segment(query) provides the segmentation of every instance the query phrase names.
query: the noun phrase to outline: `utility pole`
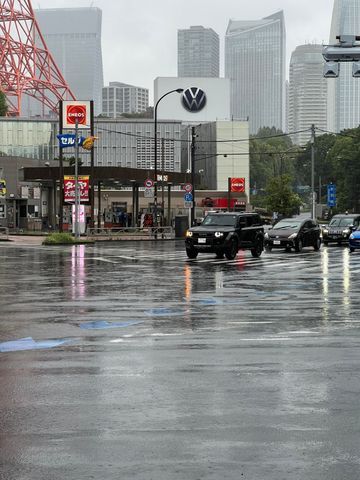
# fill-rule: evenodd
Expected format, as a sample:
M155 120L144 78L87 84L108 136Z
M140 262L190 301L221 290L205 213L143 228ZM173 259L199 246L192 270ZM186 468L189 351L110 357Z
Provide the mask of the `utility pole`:
M161 139L162 151L161 153L162 157L162 165L161 178L162 198L162 207L161 222L161 226L164 226L165 215L165 211L164 206L165 206L164 195L164 173L165 153L165 139L163 138Z
M75 130L75 238L80 238L79 212L80 198L80 194L78 174L79 149L78 128L78 120L76 117Z
M192 202L191 215L191 226L193 226L195 222L195 161L196 139L196 130L194 126L193 126L191 130L191 181L193 189L192 192L193 198Z
M314 221L316 218L316 206L315 195L316 197L315 190L315 153L315 126L316 125L312 124L311 129L311 195L312 199L311 206L311 217Z

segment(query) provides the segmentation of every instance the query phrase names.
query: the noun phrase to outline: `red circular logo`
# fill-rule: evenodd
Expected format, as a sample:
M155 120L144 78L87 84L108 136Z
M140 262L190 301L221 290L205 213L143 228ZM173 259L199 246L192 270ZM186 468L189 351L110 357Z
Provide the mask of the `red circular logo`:
M241 193L245 192L245 178L231 178L231 192L237 192Z
M66 120L68 124L75 125L77 119L78 123L78 124L85 125L86 125L86 105L69 105L65 108L67 108L66 113Z
M184 190L189 193L192 192L193 188L193 185L191 183L187 183L183 185L183 190Z
M149 188L153 187L154 183L152 179L149 179L145 180L144 184L146 188Z

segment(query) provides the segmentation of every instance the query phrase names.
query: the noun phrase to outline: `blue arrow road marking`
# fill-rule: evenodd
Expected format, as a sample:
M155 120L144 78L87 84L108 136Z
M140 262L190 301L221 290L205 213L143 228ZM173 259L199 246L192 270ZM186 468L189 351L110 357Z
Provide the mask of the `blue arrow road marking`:
M4 353L7 352L24 351L29 350L48 349L55 348L59 346L69 344L73 341L69 339L46 340L40 341L36 341L31 337L0 343L0 352Z
M96 321L92 322L89 322L81 324L80 327L81 329L90 330L110 329L115 328L123 328L143 323L144 322L138 321L120 322L116 323L112 323L105 321Z

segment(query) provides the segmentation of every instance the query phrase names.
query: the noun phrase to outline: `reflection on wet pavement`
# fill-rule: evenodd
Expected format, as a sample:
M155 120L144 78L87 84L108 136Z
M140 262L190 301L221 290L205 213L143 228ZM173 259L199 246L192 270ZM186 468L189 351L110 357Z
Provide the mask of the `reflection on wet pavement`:
M255 259L247 252L240 252L234 261L220 261L212 255L200 255L197 260L187 260L182 242L124 243L72 247L0 246L0 346L15 341L36 342L48 349L0 350L0 478L17 480L150 478L163 479L240 479L358 479L360 460L358 449L360 320L356 314L359 308L360 254L350 255L346 248L322 248L319 253L306 248L301 254L274 252Z

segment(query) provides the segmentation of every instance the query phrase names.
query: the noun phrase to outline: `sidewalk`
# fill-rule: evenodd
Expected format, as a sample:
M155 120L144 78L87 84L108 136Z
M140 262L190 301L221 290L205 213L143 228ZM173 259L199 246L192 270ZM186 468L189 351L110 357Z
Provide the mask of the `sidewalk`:
M9 242L0 242L4 245L14 244L19 245L41 245L45 237L44 236L26 235L9 235L8 240L9 238Z

